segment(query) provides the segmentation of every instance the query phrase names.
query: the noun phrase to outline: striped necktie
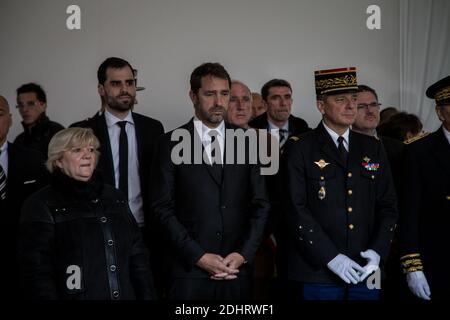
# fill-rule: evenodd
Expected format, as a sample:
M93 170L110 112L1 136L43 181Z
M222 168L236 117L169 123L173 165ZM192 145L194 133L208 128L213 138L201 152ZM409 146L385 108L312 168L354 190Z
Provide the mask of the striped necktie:
M2 166L0 164L0 200L5 200L6 196L6 185L7 179L6 174ZM0 156L1 154L1 149L0 151Z

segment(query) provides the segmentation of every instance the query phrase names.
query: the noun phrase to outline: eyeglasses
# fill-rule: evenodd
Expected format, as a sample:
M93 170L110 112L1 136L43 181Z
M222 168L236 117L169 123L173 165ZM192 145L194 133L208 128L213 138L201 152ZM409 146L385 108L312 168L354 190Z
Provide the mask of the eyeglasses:
M37 105L39 101L29 101L24 104L20 103L17 105L16 106L17 109L23 109L24 107L33 108Z
M360 109L364 109L368 110L370 108L380 108L381 104L381 103L374 102L369 104L363 103L361 103L357 105L357 108Z

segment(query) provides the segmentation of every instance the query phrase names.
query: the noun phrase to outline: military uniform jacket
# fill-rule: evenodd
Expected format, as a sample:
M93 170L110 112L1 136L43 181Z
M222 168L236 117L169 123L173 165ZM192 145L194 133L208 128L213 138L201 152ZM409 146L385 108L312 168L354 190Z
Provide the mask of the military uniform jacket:
M448 275L447 252L449 241L445 238L449 231L450 217L450 145L441 127L437 131L410 144L406 145L405 152L403 181L400 200L399 240L401 256L420 254L413 257L422 259L423 270L430 286L432 300L444 294L447 300L450 296L449 290L450 282ZM410 266L414 268L414 263Z
M283 156L282 165L284 220L289 239L287 243L287 274L289 279L303 282L338 283L343 282L327 268L327 263L340 253L346 255L363 266L368 262L360 257L360 252L369 249L375 250L383 260L387 255L390 243L393 236L397 217L396 198L389 165L384 149L379 141L374 138L350 131L349 143L348 166L340 158L335 144L321 122L316 129L303 135L299 139L291 138Z

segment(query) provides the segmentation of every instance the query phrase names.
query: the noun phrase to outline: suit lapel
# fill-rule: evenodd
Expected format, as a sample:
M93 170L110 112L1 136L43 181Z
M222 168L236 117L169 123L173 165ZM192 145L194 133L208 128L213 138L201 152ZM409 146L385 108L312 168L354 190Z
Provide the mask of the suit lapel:
M143 150L144 150L143 142L144 144L143 138L146 136L144 131L145 125L141 123L139 118L134 115L136 114L132 113L132 115L134 123L135 132L136 138L135 136L137 147L137 152L139 167L139 176L141 185L141 189L144 184L142 172L142 165L144 164L144 160L143 158L144 154Z
M106 182L115 187L115 177L114 166L113 162L111 145L107 126L105 116L103 113L102 115L97 118L94 127L100 141L101 141L100 152L101 152L100 161L102 162L105 175L104 178Z

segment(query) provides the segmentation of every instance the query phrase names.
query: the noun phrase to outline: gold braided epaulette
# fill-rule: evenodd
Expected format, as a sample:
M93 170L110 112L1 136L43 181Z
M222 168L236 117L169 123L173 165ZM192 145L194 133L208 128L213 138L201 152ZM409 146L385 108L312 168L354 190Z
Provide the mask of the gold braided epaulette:
M425 132L421 134L420 134L405 141L404 140L404 144L410 144L423 138L429 135L431 133L429 132Z

